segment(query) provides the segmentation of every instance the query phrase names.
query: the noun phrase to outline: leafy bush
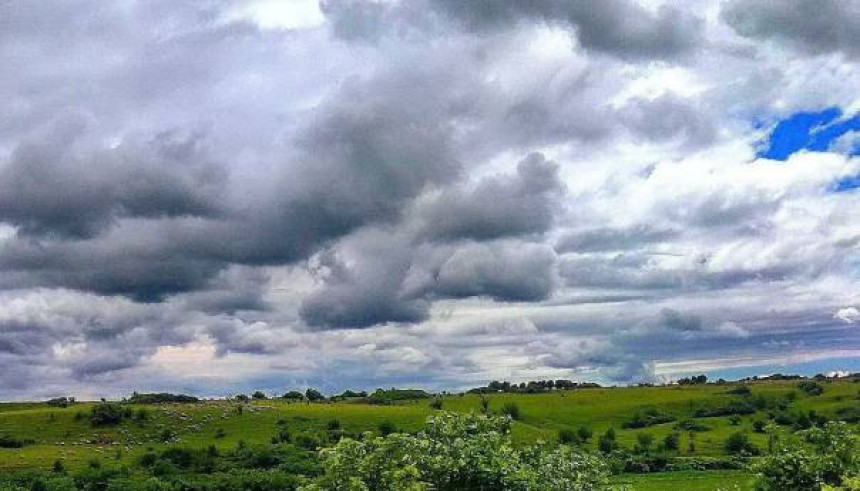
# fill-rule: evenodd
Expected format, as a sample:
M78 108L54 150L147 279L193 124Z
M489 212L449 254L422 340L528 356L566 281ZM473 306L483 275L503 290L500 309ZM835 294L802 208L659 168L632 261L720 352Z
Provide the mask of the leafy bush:
M697 409L694 413L696 417L716 417L738 415L746 415L755 413L756 409L755 405L751 401L745 400L734 400L723 406L710 407Z
M384 436L397 432L397 427L389 420L385 420L381 422L378 428L381 435Z
M510 438L510 418L471 414L440 413L429 418L425 429L416 435L398 434L374 438L369 435L362 441L344 439L335 447L321 451L324 473L302 489L308 491L340 489L405 490L438 489L442 490L489 489L524 490L528 489L585 491L597 489L606 483L607 467L603 461L565 446L557 447L535 446L520 450L514 447Z
M122 419L130 417L132 412L130 408L122 406L116 403L103 402L91 408L90 419L92 426L101 426L114 425L120 423Z
M825 485L839 486L856 479L860 476L860 458L857 447L858 436L857 431L840 422L830 422L822 428L815 428L802 432L798 438L781 447L776 453L761 460L755 468L758 474L757 491L782 491L819 490L824 489Z
M431 395L423 390L411 389L395 389L393 388L388 390L378 389L365 399L365 402L372 404L379 404L383 405L387 404L391 404L398 401L404 401L420 399L427 399L431 397Z
M675 429L680 431L695 432L703 432L710 431L711 428L705 425L700 422L690 419L686 419L677 423L674 427Z
M577 435L579 439L582 443L588 442L593 436L593 432L591 428L584 426L580 426L577 430Z
M741 386L734 387L725 393L736 395L747 396L751 395L751 390L748 386L744 385L739 385Z
M509 417L514 420L520 420L520 410L518 405L514 402L506 402L503 406L501 410L502 414Z
M668 434L664 437L663 444L663 449L667 451L679 451L680 434L673 432Z
M612 452L618 448L616 440L616 433L614 428L609 428L599 440L598 443L598 448L601 453L608 454Z
M310 402L318 402L325 401L325 396L320 392L312 388L308 388L305 393L305 398Z
M558 431L558 443L567 445L579 443L579 439L574 431L570 429L563 429Z
M642 428L674 421L675 417L657 408L641 408L635 413L631 419L623 423L621 427L628 429Z
M24 439L18 438L8 435L0 434L0 448L21 448L27 445L34 443L33 439Z
M726 453L730 455L737 455L748 456L757 455L760 453L758 448L750 442L749 437L746 433L741 432L737 432L730 435L726 441L724 447Z
M809 396L817 396L821 395L824 391L824 387L820 384L816 382L807 380L808 381L803 381L797 384L797 387Z
M140 393L134 392L131 397L129 397L128 402L134 404L154 404L177 403L194 403L199 402L199 398L182 394L160 393Z
M300 392L296 391L290 391L281 396L281 398L292 401L300 401L304 399L304 395Z
M46 405L53 407L58 407L65 408L74 403L76 398L72 397L67 397L63 397L53 398L46 401Z

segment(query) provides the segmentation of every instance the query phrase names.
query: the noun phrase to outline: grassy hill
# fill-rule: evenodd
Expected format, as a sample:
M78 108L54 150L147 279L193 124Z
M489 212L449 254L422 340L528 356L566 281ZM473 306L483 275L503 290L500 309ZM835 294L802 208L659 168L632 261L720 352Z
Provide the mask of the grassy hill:
M245 445L268 445L284 433L295 448L298 460L313 459L313 449L343 435L394 429L407 432L418 431L433 410L430 399L395 401L388 405L368 404L359 398L338 402L289 402L279 399L240 401L206 401L177 404L121 404L125 414L117 425L94 426L89 414L98 403L76 403L62 409L41 403L0 403L0 437L23 444L22 448L0 448L0 472L12 473L37 469L50 470L57 460L69 471L95 466L94 461L109 465L138 463L142 455L178 446L214 449L221 452ZM754 428L755 421L784 423L775 426L777 435L793 432L811 417L857 420L859 383L849 380L819 381L824 393L812 396L798 387L798 381L779 381L656 387L592 388L534 394L507 393L448 395L440 397L443 411L480 412L486 404L491 413L515 406L519 414L512 431L514 441L523 444L539 441L556 442L560 431L590 428L594 436L582 445L596 452L599 436L614 427L620 446L633 449L641 433L653 434L655 447L669 433L679 433L678 450L667 452L678 457L718 457L725 454L725 442L732 433L745 432L753 444L764 451L768 446L768 436ZM716 489L717 485L731 483L747 490L751 477L742 471L710 471L618 476L617 482L630 484L635 489ZM711 413L752 409L752 414L707 415ZM692 425L702 431L686 431Z

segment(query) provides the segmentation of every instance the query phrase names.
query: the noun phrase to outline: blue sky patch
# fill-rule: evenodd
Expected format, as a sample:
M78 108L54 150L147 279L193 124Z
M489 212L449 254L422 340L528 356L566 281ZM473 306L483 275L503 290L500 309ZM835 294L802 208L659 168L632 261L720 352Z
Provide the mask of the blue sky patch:
M806 150L823 152L829 150L840 137L852 131L860 131L860 113L848 118L843 118L843 113L841 109L834 107L818 112L803 112L797 113L777 123L770 135L766 146L758 152L757 157L778 160L786 160L794 153L801 150ZM849 154L856 155L860 152L860 148L855 144L853 148L849 149Z
M840 138L852 132L860 132L860 114L856 114L849 118L844 118L841 109L834 107L818 112L804 112L796 113L776 124L763 148L757 153L757 157L785 161L793 154L801 150L820 152L834 150L834 146ZM830 185L830 190L834 192L843 192L860 188L860 174L843 178ZM860 155L860 138L856 138L851 148L845 149L848 155Z

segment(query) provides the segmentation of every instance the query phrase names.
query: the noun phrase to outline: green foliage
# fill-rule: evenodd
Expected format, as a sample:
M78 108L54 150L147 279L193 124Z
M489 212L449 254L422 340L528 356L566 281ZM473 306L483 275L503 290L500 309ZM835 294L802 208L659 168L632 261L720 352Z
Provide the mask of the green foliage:
M590 441L593 435L593 430L586 426L580 426L577 430L577 435L580 441L583 443Z
M381 422L378 428L380 433L383 437L391 434L397 432L397 429L393 422L389 420L385 420Z
M734 387L725 393L736 395L747 396L751 395L751 390L749 386L743 385L738 386Z
M251 396L251 398L255 400L264 400L268 398L262 391L256 390Z
M387 390L379 388L365 399L367 403L374 404L391 404L396 402L431 398L430 394L422 390L412 389L398 389L392 388Z
M568 445L573 444L578 444L580 441L577 435L573 430L569 429L561 429L558 433L558 443Z
M318 402L325 401L325 396L320 392L312 388L308 388L305 393L305 398L310 402Z
M610 427L601 437L598 442L598 448L601 453L608 454L619 448L616 440L616 433L614 428Z
M521 416L520 413L520 409L518 405L514 402L506 402L503 406L501 410L502 414L509 417L513 420L519 420Z
M701 408L695 411L695 417L714 417L738 415L746 415L756 413L756 407L751 401L745 400L731 400L727 405L720 406Z
M650 407L648 408L641 408L636 411L631 419L623 423L622 427L627 429L642 428L674 421L675 417L657 408Z
M679 450L680 435L674 432L668 434L664 437L663 444L663 450L674 452Z
M307 491L326 490L451 490L478 489L534 490L593 490L605 485L607 476L606 465L599 459L581 453L569 447L555 447L535 446L520 450L515 448L510 439L510 418L472 414L441 413L428 419L426 428L416 435L396 434L375 438L368 435L360 441L345 438L337 446L321 451L324 474L302 489Z
M46 403L48 406L55 407L65 408L74 403L76 398L72 397L68 397L62 396L64 397L60 397L49 399Z
M731 434L725 443L725 450L727 454L732 455L750 456L759 454L759 449L751 443L747 434L742 432L738 432Z
M21 448L27 445L34 443L33 439L21 438L17 438L10 435L0 434L0 448L7 448L12 449L17 448Z
M304 395L300 392L296 391L290 391L281 396L281 398L292 401L300 401L304 399Z
M103 402L94 406L91 410L90 417L90 421L93 426L102 426L115 425L121 422L123 419L131 416L131 409L116 403Z
M807 396L817 396L821 395L824 391L824 387L820 384L816 382L812 381L803 381L799 383L798 382L797 387L804 392Z
M705 432L711 430L710 427L698 421L691 419L686 419L675 424L674 428L679 431L696 432Z
M654 441L654 436L649 433L637 433L637 443L635 447L634 451L638 453L646 453L650 452Z
M160 393L140 393L134 392L127 402L134 404L155 404L178 403L194 403L199 402L199 398L182 394Z

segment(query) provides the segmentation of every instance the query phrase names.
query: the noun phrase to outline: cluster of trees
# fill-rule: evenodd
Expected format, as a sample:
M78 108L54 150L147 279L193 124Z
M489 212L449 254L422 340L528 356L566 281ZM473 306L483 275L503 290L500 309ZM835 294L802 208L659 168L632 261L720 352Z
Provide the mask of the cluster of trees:
M389 389L378 389L364 399L364 402L372 404L390 404L399 401L422 399L428 399L432 397L428 392L422 390L412 389L400 389L393 388Z
M182 394L160 393L143 393L133 392L132 396L127 399L127 403L138 404L156 404L179 403L196 403L200 400L196 397Z
M580 383L562 379L557 380L542 380L523 382L518 384L505 381L492 381L487 386L470 389L468 393L496 393L500 392L513 393L540 393L555 390L569 390L585 388L597 388L602 387L598 384L589 382Z
M68 397L64 396L50 399L46 402L47 406L65 408L75 403L75 397Z
M708 380L707 376L703 374L695 376L682 378L677 381L677 385L693 385L706 384Z

